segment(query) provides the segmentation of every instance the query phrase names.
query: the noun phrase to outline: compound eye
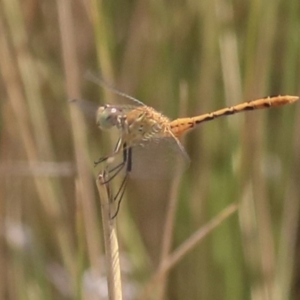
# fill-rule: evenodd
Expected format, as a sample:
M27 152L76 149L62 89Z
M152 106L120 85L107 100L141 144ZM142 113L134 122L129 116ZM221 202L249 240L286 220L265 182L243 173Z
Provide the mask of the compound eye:
M98 108L96 122L99 128L106 130L104 129L109 129L116 125L117 119L117 118L120 113L115 107L113 107L106 105L108 106L102 106Z

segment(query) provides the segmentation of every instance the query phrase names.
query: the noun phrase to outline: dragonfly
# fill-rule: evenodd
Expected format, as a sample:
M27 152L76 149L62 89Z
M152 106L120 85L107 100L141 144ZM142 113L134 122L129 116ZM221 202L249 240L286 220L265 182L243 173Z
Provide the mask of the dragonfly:
M297 96L281 95L262 98L192 117L179 118L172 120L167 117L153 108L146 105L141 101L105 84L105 86L117 94L131 100L133 105L104 105L99 107L96 114L96 124L102 130L110 130L114 128L118 130L118 140L112 153L95 161L95 166L106 162L108 178L102 184L107 184L113 180L119 173L125 173L116 194L113 196L113 200L117 202L117 207L113 219L118 213L120 206L126 187L129 176L134 178L152 178L167 177L174 174L174 167L179 163L184 165L188 165L190 160L180 140L181 137L204 122L210 121L223 116L227 116L242 112L280 106L296 102L300 98ZM114 163L117 156L121 156L121 161Z
M174 175L176 166L180 163L183 169L189 165L190 159L188 155L180 141L182 136L202 123L210 121L223 116L227 116L242 112L250 111L260 109L280 106L293 103L300 99L298 96L281 95L262 98L239 104L196 116L172 120L158 111L151 107L146 105L141 101L127 94L120 91L90 72L87 72L86 78L122 97L129 99L131 104L127 105L105 105L98 107L96 114L96 124L102 130L108 130L117 129L119 137L112 153L99 159L94 162L95 166L106 163L106 180L101 183L106 184L110 183L118 174L123 173L123 178L117 192L112 198L113 202L117 202L117 206L116 211L112 218L117 216L126 188L128 177L137 178L166 178ZM82 100L74 99L70 101L77 104L87 111L91 112Z

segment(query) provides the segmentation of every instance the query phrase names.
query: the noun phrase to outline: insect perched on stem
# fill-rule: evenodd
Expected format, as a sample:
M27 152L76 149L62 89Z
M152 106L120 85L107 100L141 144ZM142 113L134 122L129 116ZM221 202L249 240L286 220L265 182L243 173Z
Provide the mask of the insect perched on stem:
M273 96L242 103L234 106L221 109L213 112L200 115L194 117L180 118L172 120L162 114L151 107L147 106L140 101L109 86L101 80L92 77L91 79L110 89L117 94L132 100L132 105L106 105L98 107L96 122L99 128L103 130L108 130L115 127L118 131L119 137L113 152L109 155L101 158L95 162L95 166L102 163L107 162L107 169L109 176L105 183L109 183L113 179L122 172L124 172L124 176L117 192L114 197L114 201L117 201L117 210L113 217L117 216L126 187L128 176L139 178L147 178L151 177L155 178L168 176L174 172L174 167L179 160L186 165L189 161L189 157L178 138L186 133L200 124L214 119L220 117L253 110L280 106L293 103L300 98L296 96ZM114 163L119 153L122 157L120 162Z

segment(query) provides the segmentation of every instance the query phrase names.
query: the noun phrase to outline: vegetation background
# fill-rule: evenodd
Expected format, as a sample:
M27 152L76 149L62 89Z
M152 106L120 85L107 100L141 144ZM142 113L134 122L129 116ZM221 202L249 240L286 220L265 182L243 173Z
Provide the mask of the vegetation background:
M300 2L296 0L243 1L231 0L148 1L48 0L0 0L0 179L0 299L107 299L99 198L95 186L95 179L99 169L93 169L93 161L112 150L116 136L100 132L93 122L86 121L80 111L68 104L68 99L83 98L98 104L119 102L114 94L85 79L84 74L88 69L97 72L116 87L173 118L200 114L268 95L281 94L300 95ZM224 299L232 300L299 299L299 238L300 120L300 103L280 108L247 113L220 119L202 125L187 136L184 143L193 163L174 183L162 180L132 181L117 218L122 264L124 299ZM233 203L238 203L239 209L180 258L161 279L150 286L151 279L167 257L193 234ZM171 221L166 230L165 219Z

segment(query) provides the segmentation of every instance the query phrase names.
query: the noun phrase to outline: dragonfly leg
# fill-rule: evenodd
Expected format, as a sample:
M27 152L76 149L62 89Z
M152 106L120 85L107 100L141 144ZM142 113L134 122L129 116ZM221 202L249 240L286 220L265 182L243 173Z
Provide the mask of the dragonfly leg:
M110 175L106 182L103 182L103 184L105 184L109 182L117 176L123 169L127 164L126 171L126 173L131 170L131 148L127 148L126 142L125 144L124 142L123 149L123 161L119 164L118 165L113 167L112 169L108 170L108 172Z
M112 155L101 158L100 158L96 161L94 161L94 167L95 167L99 164L103 162L108 160L111 156L112 157L117 154L120 150L122 144L122 140L120 137L118 141L116 144L114 151L113 151Z
M113 200L114 202L117 201L117 206L116 211L112 217L110 218L113 219L117 216L120 209L121 202L123 198L126 189L128 174L126 174L124 178L116 195L114 196Z
M94 167L95 167L99 164L107 160L110 156L108 156L106 157L100 158L96 161L94 161Z
M132 149L130 148L124 148L124 151L126 151L126 153L124 153L124 164L123 168L126 164L126 173L120 186L117 193L114 197L113 200L114 202L117 201L117 206L115 214L110 218L113 219L117 216L117 215L119 211L121 203L122 200L126 189L128 176L132 169Z
M125 175L117 192L115 196L114 196L110 198L114 201L112 202L117 202L117 206L116 211L110 219L114 219L117 215L119 211L121 203L122 200L125 192L127 183L128 175L131 171L132 167L132 148L128 148L125 142L123 145L123 161L110 169L107 169L108 175L109 175L107 179L101 184L107 184L117 176L124 168L125 166ZM101 160L104 161L105 159Z
M108 179L107 180L103 182L103 184L107 184L108 183L116 177L122 170L125 166L126 165L126 161L124 161L122 162L113 168L109 170L108 171L109 175L110 175Z

